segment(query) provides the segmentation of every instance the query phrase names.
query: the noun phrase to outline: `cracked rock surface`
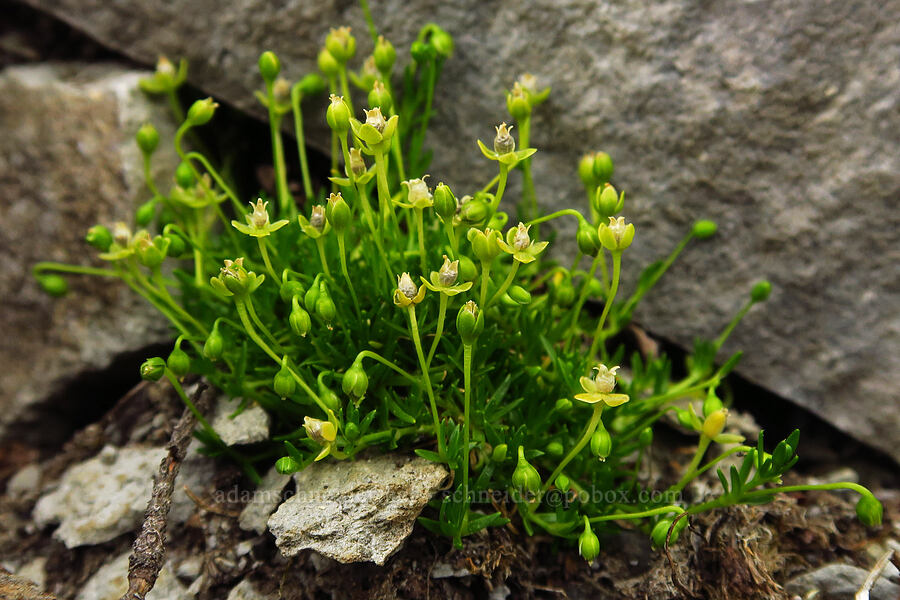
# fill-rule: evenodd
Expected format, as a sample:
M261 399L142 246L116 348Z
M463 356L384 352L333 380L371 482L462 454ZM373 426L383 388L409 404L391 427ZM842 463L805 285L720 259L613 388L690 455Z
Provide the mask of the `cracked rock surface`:
M268 526L275 536L277 545L284 556L292 556L304 549L310 549L343 563L371 561L381 565L399 548L412 530L415 520L448 475L443 466L418 457L412 458L400 455L384 455L354 460L315 463L295 476L298 493L282 504L269 519Z

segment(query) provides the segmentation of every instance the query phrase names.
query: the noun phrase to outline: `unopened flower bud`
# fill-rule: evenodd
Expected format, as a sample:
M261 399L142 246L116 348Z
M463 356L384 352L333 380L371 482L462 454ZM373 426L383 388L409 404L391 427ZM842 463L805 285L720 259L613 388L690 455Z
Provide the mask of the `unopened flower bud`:
M652 444L654 436L652 427L647 426L643 429L639 435L638 440L639 445L644 448L648 447Z
M558 412L565 412L569 411L572 407L572 401L568 398L560 398L555 402L554 409Z
M578 164L577 171L580 179L587 190L591 190L596 187L597 183L593 173L594 158L596 153L593 152L583 155Z
M333 55L328 50L323 48L318 55L317 60L317 64L319 69L326 77L331 78L336 77L340 69L340 65Z
M326 216L332 227L339 234L346 230L350 225L352 218L351 212L349 206L343 198L340 192L336 194L330 194L328 201L328 206L326 209Z
M218 105L210 98L195 101L189 109L187 114L186 121L190 126L201 126L209 122L212 118Z
M614 171L614 166L611 157L606 152L598 152L594 155L593 168L593 175L598 185L604 184L610 181Z
M715 411L705 418L701 431L703 435L711 439L722 433L726 424L728 412L729 411L723 408Z
M179 345L176 345L166 360L166 365L171 372L178 378L184 377L190 370L191 361L189 356L181 349Z
M456 321L457 328L464 345L473 345L483 330L484 326L484 317L477 304L473 301L468 301L459 310Z
M436 57L436 50L431 44L417 40L410 45L410 54L416 62L420 64L429 62Z
M326 120L330 128L339 134L345 134L350 128L350 117L351 115L349 107L343 97L332 94L330 97L330 103L326 111Z
M166 254L167 256L175 258L181 257L186 252L187 244L181 236L174 233L168 233L163 236L168 243Z
M586 220L582 220L579 225L576 235L576 239L579 250L587 256L596 256L601 246L598 234L596 228L591 226Z
M489 210L486 202L481 198L474 199L469 196L464 196L459 211L459 218L463 221L473 224L482 222L488 215Z
M159 142L159 135L153 124L147 123L140 127L135 136L136 142L139 148L144 155L149 155L153 153L157 147Z
M473 281L477 276L478 272L474 262L466 256L460 256L459 261L460 261L459 274L462 281Z
M607 183L602 185L596 190L594 208L601 217L610 217L621 209L620 204L620 197L614 187Z
M433 203L435 211L445 222L455 216L458 208L458 203L449 186L443 183L439 183L436 187L433 194Z
M703 403L702 409L702 413L705 419L713 413L723 408L722 402L715 393L714 390L710 389Z
M496 135L493 144L494 149L497 154L502 155L510 153L515 150L515 141L510 132L513 126L507 126L505 122L500 124L502 125L496 126Z
M541 479L537 470L525 459L523 446L518 446L518 458L517 465L511 477L511 482L515 488L526 495L531 496L538 494L541 488Z
M279 289L279 295L282 301L287 303L291 303L295 297L301 297L305 292L302 284L297 281L289 280L283 282Z
M357 359L352 365L344 374L342 382L342 388L345 393L357 400L363 398L368 388L368 376L363 368L361 359Z
M383 75L389 75L391 72L396 59L396 51L393 45L384 36L379 35L374 47L373 54L376 66Z
M883 505L875 496L870 493L863 493L856 505L856 513L861 523L868 527L878 527L882 524L883 510Z
M284 475L290 475L300 470L301 466L296 460L289 456L285 456L277 460L275 466L277 473Z
M109 229L102 225L95 225L89 229L84 239L91 245L102 252L107 252L113 241L112 235L109 230Z
M549 455L553 457L559 457L563 455L564 448L561 442L555 441L551 441L545 448L545 452Z
M763 302L767 300L771 293L772 288L771 283L765 280L763 280L756 283L751 290L751 301L755 303Z
M531 112L531 107L526 96L524 91L519 82L515 82L511 91L506 96L506 103L508 111L515 120L520 122L530 116Z
M370 106L381 108L383 112L390 112L392 108L392 99L391 95L387 90L382 82L375 80L368 95L368 102Z
M279 77L275 81L272 87L273 98L276 106L279 111L287 111L291 101L291 84L284 78Z
M714 221L708 220L700 220L695 222L692 229L693 236L699 239L707 239L715 235L717 229L717 225Z
M287 366L287 360L285 357L282 361L282 366L273 378L273 388L277 395L283 398L286 398L292 395L296 389L296 382L292 374Z
M164 375L166 363L161 357L155 357L147 359L143 362L140 368L140 374L142 379L148 381L158 381Z
M530 303L532 298L531 294L524 288L518 285L514 285L509 288L507 292L510 298L519 305L526 305Z
M325 90L325 83L321 76L316 73L309 73L304 75L296 85L299 91L301 98L320 94Z
M268 83L273 82L280 72L280 61L273 51L265 51L260 56L258 62L259 71L264 80Z
M494 462L501 463L505 461L507 455L508 449L507 444L498 444L493 450L491 456L491 460Z
M360 434L360 430L358 426L354 423L350 422L345 425L344 430L344 436L350 441L354 441L359 438Z
M685 517L678 520L673 529L672 524L674 518L666 517L657 522L651 532L651 539L654 547L659 548L664 548L668 537L668 542L674 544L677 540L681 532L688 524L688 519ZM672 530L671 536L669 536L670 527Z
M429 41L438 55L444 58L447 58L451 56L454 48L454 42L452 36L447 32L441 28L435 25L432 25L432 33Z
M340 400L333 390L326 386L320 379L318 385L318 395L323 404L329 409L335 412L339 411L340 407Z
M152 220L155 213L156 202L152 199L151 199L141 205L137 210L135 214L135 222L140 227L146 227Z
M204 356L212 360L217 360L222 357L224 350L224 339L219 330L217 321L210 334L207 338L204 344L203 351Z
M332 28L326 38L325 47L339 64L345 63L355 55L356 47L356 39L352 36L350 27L339 27L337 28Z
M591 562L599 555L600 549L599 539L592 530L587 516L584 516L584 531L579 537L578 547L580 555L588 562Z
M178 186L184 189L187 189L193 186L195 182L195 178L192 170L189 164L185 162L180 162L175 170L175 181Z

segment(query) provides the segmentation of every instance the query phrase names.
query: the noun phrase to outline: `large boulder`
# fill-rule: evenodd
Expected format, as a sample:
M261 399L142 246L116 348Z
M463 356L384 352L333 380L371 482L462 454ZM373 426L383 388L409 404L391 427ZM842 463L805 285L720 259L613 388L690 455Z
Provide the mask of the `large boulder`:
M489 142L493 125L507 118L501 95L519 73L529 70L555 89L534 123L535 174L540 202L545 208L584 204L574 166L583 150L606 149L617 162L614 182L628 191L627 216L638 225L637 241L627 255L627 267L665 255L698 216L717 219L722 233L714 244L691 248L636 315L649 329L686 345L696 336L715 337L758 277L770 278L775 290L767 307L752 312L724 350L746 349L740 373L810 409L847 432L900 458L900 415L895 388L900 359L900 307L898 303L898 198L900 194L900 73L895 60L900 51L900 0L866 0L851 4L837 0L771 0L723 5L684 1L599 3L585 0L488 2L387 1L376 4L374 20L395 43L408 43L418 25L434 20L456 36L456 55L447 63L437 96L432 145L441 144L430 173L460 192L472 191L493 176L494 164L482 159L474 143L476 136ZM191 1L26 0L134 58L151 64L160 53L191 60L191 80L207 91L244 109L261 113L250 92L261 84L254 64L261 49L276 50L292 77L311 70L328 25L354 25L362 55L372 47L355 3L331 1L274 3L251 0L228 4ZM313 143L326 148L327 138L313 136ZM636 275L631 269L624 283L626 290Z
M30 272L38 261L57 261L82 265L103 266L83 239L87 228L99 222L111 225L114 220L129 220L143 193L141 157L132 137L143 121L154 120L164 136L171 136L173 127L162 107L157 107L136 90L137 80L146 74L117 65L70 63L10 67L0 72L0 202L0 258L4 266L0 294L5 300L0 323L0 361L4 371L0 383L0 438L15 423L41 419L41 436L52 436L53 424L32 410L38 402L61 391L78 373L106 368L117 355L166 339L165 321L123 284L105 278L69 276L71 294L59 300L42 293ZM175 168L175 152L161 146L155 159L158 173ZM62 412L76 413L85 407L66 407Z

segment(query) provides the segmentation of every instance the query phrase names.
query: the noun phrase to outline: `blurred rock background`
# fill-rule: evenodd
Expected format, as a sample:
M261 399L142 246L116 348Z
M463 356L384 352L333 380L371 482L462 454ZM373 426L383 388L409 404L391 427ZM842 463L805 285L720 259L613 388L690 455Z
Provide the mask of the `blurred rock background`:
M457 49L441 77L429 146L436 149L431 182L445 181L461 196L492 178L494 165L482 158L473 140L491 140L494 124L508 119L502 95L520 73L531 72L554 90L533 123L534 167L539 203L547 210L570 206L586 209L574 165L586 150L606 150L616 162L614 182L628 197L625 214L638 228L637 240L626 255L631 269L667 254L696 218L715 218L721 233L712 241L691 246L637 313L637 320L651 332L689 348L694 336L715 337L760 277L773 281L771 301L751 311L724 351L746 350L738 372L754 383L808 409L850 435L900 460L900 234L900 0L847 2L832 0L774 0L721 4L683 0L599 2L585 0L482 2L371 1L375 23L398 47L407 46L423 23L434 20L454 36ZM146 342L155 322L121 289L106 300L39 300L26 263L41 258L80 260L78 238L95 220L112 218L140 192L128 143L137 123L124 117L145 101L125 94L122 83L135 76L105 67L77 67L75 78L53 66L7 67L0 76L0 195L3 199L0 250L13 277L3 283L2 294L16 308L4 310L2 413L58 388L73 369L102 367L117 353ZM264 48L278 52L288 77L297 78L315 68L315 57L329 26L352 25L359 41L358 65L371 48L357 3L241 0L224 5L195 0L26 0L35 9L65 21L103 46L149 68L161 54L190 61L190 84L256 117L262 114L251 93L260 86L255 60ZM311 145L326 149L327 139L321 124L310 136ZM78 111L82 102L94 104L95 123ZM35 79L52 91L32 91ZM57 105L56 112L40 107L39 100ZM40 247L24 252L22 238ZM72 243L50 247L62 235Z

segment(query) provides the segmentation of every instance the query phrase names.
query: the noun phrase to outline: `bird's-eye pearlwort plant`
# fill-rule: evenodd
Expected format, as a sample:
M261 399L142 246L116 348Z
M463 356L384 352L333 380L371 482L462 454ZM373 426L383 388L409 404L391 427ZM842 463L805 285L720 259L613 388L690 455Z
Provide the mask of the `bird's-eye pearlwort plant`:
M202 376L246 407L257 403L270 413L274 424L271 439L246 451L226 447L201 414L197 434L207 453L237 460L251 478L274 462L283 474L298 471L319 460L350 460L365 450L407 449L450 468L452 485L420 522L461 545L463 536L516 519L528 533L540 531L576 541L583 557L591 561L599 552L598 532L627 522L644 530L658 547L675 540L692 514L732 505L767 503L780 491L848 488L861 494L856 513L867 526L881 522L881 504L866 488L850 483L783 487L781 477L797 460L798 431L771 447L761 435L751 445L726 429L728 412L716 390L741 356L717 358L720 347L751 306L765 300L771 287L761 281L717 340L697 342L682 378L672 378L672 363L664 356L626 354L616 335L628 326L635 308L690 242L714 237L716 224L698 220L672 254L631 278L622 273L622 256L642 235L623 215L626 196L612 185L613 163L607 154L593 151L572 167L587 191L585 210L566 209L540 216L530 162L537 159L530 116L550 94L529 75L520 76L505 96L513 125L484 123L494 139L472 140L498 173L491 181L432 182L426 173L432 152L423 148L438 78L454 47L451 36L433 23L424 27L410 49L411 62L395 77L395 48L369 23L374 50L358 72L348 70L357 42L348 28L332 29L318 58L319 71L292 83L280 77L280 60L268 50L258 60L263 87L257 96L270 117L275 197L243 197L192 139L196 127L213 126L217 105L212 99L197 100L182 117L173 143L182 161L168 182L154 181L149 167L160 137L149 123L136 134L152 199L137 209L134 223L92 226L86 238L108 265L102 269L41 262L33 271L45 290L61 296L67 285L60 272L120 279L168 318L177 337L169 357L149 358L140 369L145 380L167 378L190 407L181 382L190 374ZM698 436L696 453L667 487L649 490L640 469L661 419ZM331 181L318 187L307 167L301 108L322 108L331 131ZM547 258L547 222L575 218L578 253L568 267ZM180 115L175 91L185 79L186 67L161 60L154 76L142 83L147 93L167 95ZM286 117L293 123L302 174L303 195L295 198L288 186L282 126ZM723 488L716 497L690 499L682 492L698 475L716 469ZM516 218L509 219L508 178L522 177ZM731 467L725 472L717 464L730 457ZM619 294L625 280L632 294Z

